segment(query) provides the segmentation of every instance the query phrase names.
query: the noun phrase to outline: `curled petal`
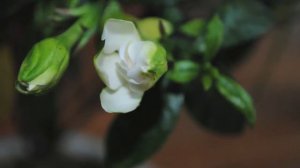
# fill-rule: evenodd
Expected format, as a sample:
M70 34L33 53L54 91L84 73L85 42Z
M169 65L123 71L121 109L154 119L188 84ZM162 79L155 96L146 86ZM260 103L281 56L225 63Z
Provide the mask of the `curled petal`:
M132 42L125 46L122 46L119 52L121 60L121 67L123 70L121 74L131 82L136 84L140 84L148 81L147 77L148 76L144 74L147 73L148 68L148 64L147 60L149 59L148 57L153 54L156 50L156 47L154 43L147 41L146 42L142 41L138 41L136 42Z
M119 58L117 53L109 54L105 54L102 52L95 58L94 62L96 69L100 77L107 87L114 90L118 88L122 85L122 80L119 75L118 72L118 64L120 59Z
M156 51L157 47L155 43L150 41L138 41L136 42L130 43L130 45L128 47L128 54L131 60L133 60L136 65L139 66L146 66L148 62L146 61L149 60L149 56L153 55Z
M109 19L105 24L103 31L102 38L102 40L105 40L105 42L103 50L104 53L111 53L115 51L119 50L122 45L132 41L139 41L140 37L137 30L132 22L123 20L111 19Z
M143 92L133 92L126 87L122 86L124 87L121 87L117 90L112 90L108 88L104 88L101 93L100 95L101 105L106 112L110 112L111 113L115 112L120 113L126 113L135 110L139 105L141 101L143 94Z
M167 66L166 55L165 50L155 43L150 41L137 41L129 43L127 48L122 47L119 52L121 59L121 69L120 73L123 79L127 81L130 89L133 90L141 90L145 91L149 89L158 79L166 70Z

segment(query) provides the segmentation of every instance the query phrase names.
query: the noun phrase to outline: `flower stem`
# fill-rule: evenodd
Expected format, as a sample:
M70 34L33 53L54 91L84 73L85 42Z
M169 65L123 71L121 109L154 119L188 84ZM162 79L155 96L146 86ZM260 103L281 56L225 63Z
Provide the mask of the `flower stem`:
M100 6L97 2L96 4L92 3L94 4L90 4L86 9L85 13L71 26L64 32L56 37L58 39L66 46L68 50L71 50L83 37L85 33L90 31L94 32L94 31L97 27L99 23L100 17L99 12L100 14L101 8L101 4ZM89 35L91 34L90 32Z

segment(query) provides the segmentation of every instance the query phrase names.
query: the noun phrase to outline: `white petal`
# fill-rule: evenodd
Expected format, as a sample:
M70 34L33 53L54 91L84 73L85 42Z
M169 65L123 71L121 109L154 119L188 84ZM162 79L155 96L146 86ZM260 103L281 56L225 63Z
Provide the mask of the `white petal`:
M149 60L149 56L154 55L152 54L156 51L157 47L154 42L148 41L138 41L136 42L130 43L128 47L128 54L131 60L133 60L134 64L135 64L141 67L142 66L147 66L148 62L147 61Z
M129 56L128 53L128 45L131 43L127 43L123 45L122 45L119 50L119 55L121 59L122 66L126 68L127 69L133 66L133 62Z
M102 52L95 58L94 62L96 69L99 75L102 80L109 88L114 90L118 88L122 85L122 78L119 76L118 71L118 65L120 61L120 58L119 58L117 53L109 54L105 54Z
M117 113L126 113L135 110L139 105L141 101L143 94L143 92L133 92L128 89L129 88L123 87L121 87L117 90L112 90L108 88L104 88L101 93L100 95L101 105L103 109L107 112L112 113L116 112Z
M111 53L115 51L120 49L121 45L125 44L132 41L139 41L140 37L137 30L135 26L132 22L123 20L115 19L110 19L105 23L102 36L102 40L105 40L104 48L103 49L104 53Z
M145 74L149 68L148 69L149 63L149 58L155 51L156 53L156 46L153 42L147 41L137 41L139 42L134 42L129 44L127 52L130 59L133 63L132 62L133 65L127 69L126 74L127 78L130 78L129 82L135 84L143 84L148 83L149 80L152 80Z

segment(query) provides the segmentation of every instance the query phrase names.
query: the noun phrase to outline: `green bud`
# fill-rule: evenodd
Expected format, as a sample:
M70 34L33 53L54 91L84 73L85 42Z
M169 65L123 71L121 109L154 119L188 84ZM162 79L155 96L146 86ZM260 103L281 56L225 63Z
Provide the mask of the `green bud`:
M66 47L58 40L54 38L48 38L41 41L34 45L24 60L21 66L18 76L18 80L16 86L17 90L22 93L27 94L37 94L42 93L53 87L59 80L64 72L68 64L69 60L69 52Z
M146 18L137 22L137 26L139 31L141 35L144 39L149 40L155 41L158 40L164 36L166 36L172 34L173 30L173 28L172 24L168 21L164 19L152 17L148 17L150 18Z

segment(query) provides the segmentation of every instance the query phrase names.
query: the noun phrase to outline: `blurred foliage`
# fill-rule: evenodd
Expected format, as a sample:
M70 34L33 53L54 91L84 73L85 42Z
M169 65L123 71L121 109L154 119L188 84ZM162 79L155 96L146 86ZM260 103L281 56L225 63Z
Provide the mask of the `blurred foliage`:
M36 37L31 39L19 39L12 35L2 34L0 39L8 40L18 53L17 60L24 59L25 70L21 67L19 75L26 71L32 72L31 80L42 73L53 64L59 65L59 61L54 60L62 50L50 44L45 45L38 54L41 58L25 57L26 53L21 51L30 51L26 44L31 44L32 40L57 39L64 45L66 52L72 55L84 47L97 32L101 32L105 21L110 18L123 19L133 21L136 25L143 39L154 41L161 44L167 51L169 63L169 70L160 83L147 92L139 108L131 113L117 115L108 132L106 140L106 152L105 163L106 167L130 168L150 158L164 143L176 125L182 105L186 105L188 112L195 121L209 130L223 134L233 134L242 133L247 125L254 126L256 118L255 110L251 97L242 86L228 75L230 68L244 58L255 42L271 29L280 19L289 18L288 11L293 1L286 2L281 0L272 1L260 0L222 0L218 6L209 7L205 16L200 15L191 18L184 7L185 3L192 3L195 8L202 4L210 4L205 1L179 0L162 0L158 1L148 0L104 0L36 1L31 0L21 1L7 1L0 2L0 19L7 21L14 17L20 17L27 12L31 20L25 21L33 25L27 30L20 33ZM56 123L57 112L54 106L55 92L50 92L48 96L36 97L32 96L28 97L20 96L20 125L24 133L35 138L32 143L38 142L44 145L46 153L56 141L58 129ZM12 111L12 103L14 99L14 93L12 88L14 78L13 67L14 63L8 47L0 47L0 69L1 117L3 113ZM57 84L63 72L55 71L60 66L55 66L54 75L58 75L53 84ZM2 32L9 32L8 28L21 28L10 23L8 27L1 27ZM70 59L70 67L75 68L72 62L76 57ZM138 16L133 15L136 11L140 12ZM92 48L99 48L98 44ZM18 13L21 9L25 12ZM13 20L19 23L19 19ZM71 71L67 75L76 72ZM99 35L95 38L100 40ZM48 54L49 58L44 59ZM28 37L23 35L18 37ZM40 45L39 41L35 45Z
M156 87L147 92L140 107L136 110L128 114L120 114L112 124L107 137L107 155L105 161L106 168L129 168L142 162L147 159L162 146L176 125L183 101L183 95L179 93L166 92L162 98L161 94L162 90ZM154 96L156 100L153 100Z
M217 89L225 99L229 102L239 111L244 115L247 120L249 124L253 126L255 123L255 119L256 119L254 107L252 103L251 97L248 94L238 83L228 77L227 77L223 75L218 75L216 81Z
M29 4L30 3L31 3L35 0L21 0L23 1L17 0L3 0L2 2L1 0L0 7L0 19L8 17L19 11L21 8Z
M269 30L274 22L274 17L272 11L268 8L258 1L252 0L254 1L244 0L228 0L217 10L220 16L224 25L224 39L227 39L223 44L224 47L228 47L231 46L236 45L242 42L257 38L268 30Z
M219 92L215 83L213 83L209 90L206 91L202 86L200 79L193 81L186 91L186 96L185 103L187 107L189 113L193 118L198 123L208 129L217 133L224 134L238 134L242 132L245 127L245 118L241 112L236 108Z
M201 19L195 19L191 20L185 23L180 27L180 31L184 34L188 36L195 37L199 36L199 35L202 31L205 25L205 21Z

